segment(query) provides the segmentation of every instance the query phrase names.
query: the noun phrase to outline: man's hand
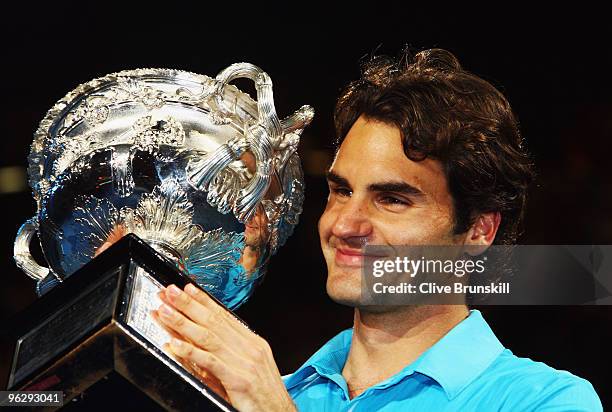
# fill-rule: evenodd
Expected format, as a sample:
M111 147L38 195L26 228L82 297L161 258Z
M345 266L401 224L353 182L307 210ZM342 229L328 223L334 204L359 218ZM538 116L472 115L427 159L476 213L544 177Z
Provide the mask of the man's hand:
M225 391L228 399L233 406L241 411L297 411L283 383L269 345L265 340L249 330L206 294L189 283L182 292L176 285L171 285L160 293L160 298L165 302L158 310L153 312L154 318L174 336L167 348L171 352L184 364L208 384L217 380Z

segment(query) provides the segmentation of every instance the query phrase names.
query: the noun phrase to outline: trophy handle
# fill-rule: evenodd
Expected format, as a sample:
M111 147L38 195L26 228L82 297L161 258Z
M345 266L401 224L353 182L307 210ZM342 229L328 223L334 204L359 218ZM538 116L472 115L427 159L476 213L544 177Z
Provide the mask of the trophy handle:
M247 222L254 216L257 206L264 197L270 186L275 167L282 166L275 163L274 152L295 151L301 130L312 120L314 112L309 106L304 106L281 122L278 117L274 105L271 79L262 69L250 63L238 63L229 66L216 76L216 84L212 94L220 110L232 113L236 109L229 108L224 104L225 88L232 80L244 78L254 81L257 94L257 106L258 110L256 124L245 124L245 132L247 145L245 146L238 142L229 142L202 160L194 162L188 171L190 181L198 188L207 188L220 171L232 161L238 158L248 148L255 158L256 171L253 177L239 192L232 208L235 215L240 222ZM212 203L221 204L224 199L216 199L214 195L208 200ZM209 191L209 195L215 191Z
M268 133L268 137L277 145L279 139L285 134L297 131L300 131L310 123L314 115L314 110L308 105L303 106L290 116L280 121L277 115L274 104L271 79L265 72L255 65L248 63L237 63L229 66L216 76L217 84L214 93L219 104L222 98L222 92L225 86L232 81L238 78L247 78L254 81L257 94L258 118L259 125L263 126Z
M232 81L239 78L246 78L254 81L257 95L258 117L258 123L266 130L268 138L274 141L280 137L283 133L280 121L276 113L274 104L271 79L261 68L249 63L237 63L229 66L216 76L217 83L214 94L220 102L223 96L222 92L226 85Z
M220 107L224 107L223 102L223 91L227 84L238 78L246 78L254 81L257 94L258 120L256 125L250 126L245 130L251 151L255 157L256 165L256 173L249 183L239 191L234 211L238 219L242 222L248 221L254 214L257 206L269 188L273 171L273 148L279 144L284 133L274 105L271 79L265 72L255 65L248 63L237 63L229 66L216 76L217 83L215 89L214 94Z
M29 246L32 238L36 233L38 226L36 217L33 217L25 222L18 231L14 245L14 258L18 267L34 280L40 281L47 277L50 273L50 269L39 265L33 258L31 255Z

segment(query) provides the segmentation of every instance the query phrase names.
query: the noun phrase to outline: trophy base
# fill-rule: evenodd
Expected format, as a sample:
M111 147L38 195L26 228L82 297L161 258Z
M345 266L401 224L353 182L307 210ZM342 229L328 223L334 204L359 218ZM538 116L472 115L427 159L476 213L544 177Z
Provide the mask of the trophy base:
M10 346L11 366L4 386L10 391L62 391L65 407L91 410L88 404L100 405L95 399L100 398L117 406L134 402L149 403L165 410L236 411L226 401L164 352L162 346L170 337L149 315L150 310L156 308L160 303L156 293L163 287L173 283L182 288L188 283L194 283L168 260L131 233L115 244L72 275L60 285L52 289L10 322L3 334L3 340ZM125 399L115 390L119 385L130 399ZM54 410L60 407L47 406L36 410Z

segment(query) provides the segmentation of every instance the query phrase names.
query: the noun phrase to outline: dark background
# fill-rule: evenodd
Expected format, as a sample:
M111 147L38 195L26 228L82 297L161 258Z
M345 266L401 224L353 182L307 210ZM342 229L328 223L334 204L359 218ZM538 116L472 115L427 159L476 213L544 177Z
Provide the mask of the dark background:
M18 227L35 213L35 206L25 182L26 159L35 127L52 104L78 84L111 72L140 67L171 67L213 76L232 62L245 61L260 65L273 78L277 112L284 117L303 104L315 106L316 119L304 134L300 149L306 175L306 200L299 227L270 264L267 279L238 314L270 342L282 373L294 371L324 342L352 323L352 310L332 303L325 294L325 269L315 224L323 209L328 190L322 174L332 157L332 108L342 86L359 76L359 60L375 51L395 55L406 43L416 49L439 47L453 51L467 69L487 79L503 91L513 105L540 172L527 211L525 235L519 241L525 244L612 244L612 175L609 168L612 148L612 61L605 13L595 10L536 15L526 11L500 12L486 16L460 16L454 11L418 14L406 7L372 10L359 14L332 14L326 10L309 10L305 5L286 15L255 13L255 6L246 7L228 3L226 9L210 10L207 5L189 6L177 2L128 11L125 4L91 3L77 7L14 5L0 17L2 72L1 90L0 187L1 220L0 257L3 280L0 290L0 321L23 309L35 299L33 282L15 267L11 250ZM591 380L605 405L612 403L612 387L608 375L612 360L612 307L491 307L482 309L500 339L512 351Z

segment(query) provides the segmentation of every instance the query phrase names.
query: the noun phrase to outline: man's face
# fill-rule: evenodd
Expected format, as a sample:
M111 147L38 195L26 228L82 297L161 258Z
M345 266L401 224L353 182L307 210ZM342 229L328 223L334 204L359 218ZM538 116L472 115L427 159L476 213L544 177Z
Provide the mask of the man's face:
M441 163L431 159L415 162L407 158L403 150L400 131L396 127L361 117L354 124L345 138L328 173L329 195L326 208L318 223L321 245L328 269L327 291L331 298L340 303L352 306L357 305L361 294L361 273L364 262L363 247L367 245L439 245L462 244L465 236L453 235L453 204Z

